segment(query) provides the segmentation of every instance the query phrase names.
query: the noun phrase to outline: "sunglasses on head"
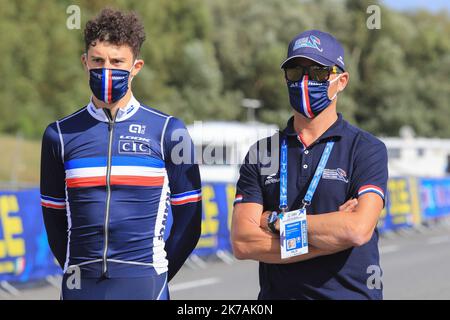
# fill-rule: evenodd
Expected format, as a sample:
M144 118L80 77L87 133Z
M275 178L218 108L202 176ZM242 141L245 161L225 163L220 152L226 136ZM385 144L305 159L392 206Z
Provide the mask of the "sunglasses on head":
M330 74L338 74L343 72L336 66L323 66L317 65L305 66L296 65L292 66L288 66L284 68L285 74L285 78L289 81L300 81L306 73L309 77L309 81L310 80L321 82L328 81Z

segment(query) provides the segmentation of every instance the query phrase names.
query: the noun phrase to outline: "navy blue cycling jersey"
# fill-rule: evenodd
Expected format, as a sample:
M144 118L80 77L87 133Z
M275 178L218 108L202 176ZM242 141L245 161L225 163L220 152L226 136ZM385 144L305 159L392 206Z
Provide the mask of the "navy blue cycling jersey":
M64 263L64 272L71 266L80 266L82 278L104 278L145 277L163 274L169 270L169 280L176 273L195 246L200 235L201 215L201 185L198 167L194 162L194 150L192 142L182 121L141 104L133 97L124 108L119 109L114 120L106 109L96 108L92 102L73 114L49 125L44 134L42 144L41 175L41 202L51 248L60 263ZM165 227L170 205L174 221L169 238L164 242ZM55 222L63 216L66 223L66 230Z
M307 214L319 214L338 211L340 206L351 198L357 198L363 194L370 192L376 193L384 200L388 176L386 147L382 142L370 134L349 124L339 114L338 119L322 136L306 148L293 128L293 117L289 120L286 129L271 138L263 139L251 148L240 170L235 203L257 203L263 205L264 211L268 210L272 211L279 210L279 173L278 166L273 166L271 161L272 139L281 145L281 139L286 136L288 148L288 205L291 210L300 208L306 192L327 142L333 139L335 143L311 203L307 208ZM260 299L382 299L382 289L367 285L367 280L373 273L373 268L380 267L378 247L378 232L376 228L370 241L364 245L352 248L333 254L291 264L272 264L260 263ZM267 145L267 159L263 159L265 151L261 149ZM274 157L278 160L279 149L274 148L277 153ZM263 174L261 169L268 169Z

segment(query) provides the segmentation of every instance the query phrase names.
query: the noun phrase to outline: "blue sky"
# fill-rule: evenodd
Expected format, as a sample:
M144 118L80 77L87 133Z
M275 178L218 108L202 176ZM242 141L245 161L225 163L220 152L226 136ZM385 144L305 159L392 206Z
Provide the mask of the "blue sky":
M450 12L450 0L381 0L384 4L394 9L401 10L412 10L421 8L422 9L426 9L430 11L436 12L445 9Z

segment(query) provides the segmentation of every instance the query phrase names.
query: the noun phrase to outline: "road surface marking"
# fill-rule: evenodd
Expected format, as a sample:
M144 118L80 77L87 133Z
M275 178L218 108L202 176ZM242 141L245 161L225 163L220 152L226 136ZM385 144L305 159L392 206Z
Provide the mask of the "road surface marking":
M197 287L206 286L214 284L221 282L222 281L218 278L207 278L205 279L197 280L170 285L170 292L172 292L189 289Z
M438 236L430 238L427 242L429 244L438 244L448 242L450 242L450 236L446 235L442 236Z

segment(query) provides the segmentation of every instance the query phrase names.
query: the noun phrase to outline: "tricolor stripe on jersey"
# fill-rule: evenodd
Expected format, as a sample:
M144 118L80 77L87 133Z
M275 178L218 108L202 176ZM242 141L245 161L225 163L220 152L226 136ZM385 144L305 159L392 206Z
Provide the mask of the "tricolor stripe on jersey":
M202 198L201 194L201 190L199 189L200 190L195 190L182 193L178 194L175 194L171 195L171 205L182 205L188 203L197 202L201 200Z
M358 197L366 193L372 192L376 193L381 196L381 197L384 201L384 194L383 190L379 187L374 185L363 185L358 191Z
M236 195L234 202L234 204L239 203L243 200L243 196L241 195Z
M120 156L114 157L113 155L111 165L110 185L144 186L148 187L153 186L162 188L166 174L163 161L153 158L124 157ZM97 158L85 158L70 160L65 163L66 183L68 188L106 186L107 162L107 157L99 157Z
M58 198L46 196L41 194L41 206L54 209L65 209L66 207L66 203L64 198Z

